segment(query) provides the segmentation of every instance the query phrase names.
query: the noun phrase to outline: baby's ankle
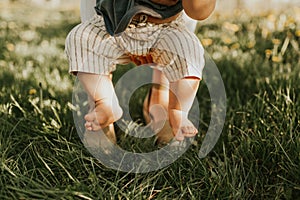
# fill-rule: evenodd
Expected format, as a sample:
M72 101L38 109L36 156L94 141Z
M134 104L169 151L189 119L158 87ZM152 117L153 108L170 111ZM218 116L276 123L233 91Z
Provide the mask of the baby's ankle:
M179 115L185 118L189 117L188 116L188 112L178 109L172 108L171 107L168 111L169 116L172 115L177 115L178 116Z

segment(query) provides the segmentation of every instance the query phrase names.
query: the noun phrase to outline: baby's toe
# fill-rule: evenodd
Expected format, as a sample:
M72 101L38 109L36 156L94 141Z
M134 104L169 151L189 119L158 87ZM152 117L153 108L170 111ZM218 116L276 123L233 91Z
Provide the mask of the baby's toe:
M183 127L182 130L183 131L183 135L187 137L192 137L196 135L198 131L197 130L195 127L187 126L188 127Z
M100 125L97 123L92 123L92 130L94 131L98 131L102 129Z
M194 127L190 127L190 132L189 133L194 136L198 133L198 130Z
M95 118L95 113L91 112L91 113L86 114L84 118L87 122L93 122Z
M197 135L198 131L195 127L192 127L190 133L192 136L192 137L196 135Z
M93 129L91 125L86 123L85 126L85 127L88 131L92 131Z

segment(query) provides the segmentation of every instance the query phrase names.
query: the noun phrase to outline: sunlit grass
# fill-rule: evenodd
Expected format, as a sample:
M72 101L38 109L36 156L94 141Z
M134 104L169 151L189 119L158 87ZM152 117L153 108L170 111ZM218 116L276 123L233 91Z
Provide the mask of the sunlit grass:
M251 17L246 15L236 16L229 20L219 19L200 25L196 33L218 66L225 84L228 101L226 122L221 138L213 152L205 159L200 160L197 155L210 119L210 98L204 80L197 95L201 107L199 144L193 146L175 163L159 171L146 174L132 174L115 171L102 165L85 149L76 132L72 116L71 95L75 78L68 74L68 64L64 54L64 40L68 31L79 21L69 11L49 12L42 15L57 17L47 18L47 23L41 23L41 18L32 24L22 18L22 13L6 16L1 15L0 30L0 184L0 199L168 199L297 199L300 194L300 121L299 117L300 109L300 62L299 50L300 30L299 12L275 13L268 13L261 16ZM146 86L135 93L131 107L132 115L138 124L142 122L141 109L143 98L147 91ZM130 138L118 130L118 143L125 148L140 151L144 144L140 141ZM123 69L116 70L114 82L123 73ZM146 143L151 147L151 142Z

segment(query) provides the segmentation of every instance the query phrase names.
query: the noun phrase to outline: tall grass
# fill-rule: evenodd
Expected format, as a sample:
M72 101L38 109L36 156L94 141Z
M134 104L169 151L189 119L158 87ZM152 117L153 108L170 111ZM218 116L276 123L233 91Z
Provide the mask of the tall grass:
M0 27L0 176L0 199L7 199L225 199L299 199L300 193L300 122L299 115L300 111L299 98L300 59L299 55L300 25L296 11L290 13L270 14L254 17L243 15L236 16L226 21L221 19L212 20L199 26L196 33L216 63L221 73L226 89L228 100L226 123L220 139L213 151L204 159L199 159L197 154L210 119L210 100L204 79L197 96L201 107L199 144L193 146L173 164L161 170L144 174L133 174L116 171L105 167L85 149L76 132L72 116L71 96L74 78L68 75L68 65L63 52L65 36L77 22L68 10L57 13L62 18L40 24L33 24L20 20L20 13L17 17L19 21L2 16ZM141 109L146 87L135 94L131 112L138 123L142 122ZM144 143L129 138L118 130L118 143L127 148L139 148ZM122 67L115 72L115 78L123 73Z

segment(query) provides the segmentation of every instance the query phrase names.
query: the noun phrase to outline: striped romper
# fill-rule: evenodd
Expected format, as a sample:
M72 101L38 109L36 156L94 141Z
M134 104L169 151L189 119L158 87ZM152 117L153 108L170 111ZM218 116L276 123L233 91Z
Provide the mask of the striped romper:
M115 70L117 64L125 64L131 62L130 56L133 55L143 56L150 55L153 61L150 66L161 70L171 83L186 77L197 77L201 79L204 66L204 50L198 38L193 33L188 30L181 15L174 20L168 23L156 24L148 22L136 23L131 23L120 33L112 35L108 32L105 23L104 17L98 14L91 19L74 27L68 35L66 39L65 51L69 60L69 71L73 74L80 72L90 73L104 75L108 75Z

